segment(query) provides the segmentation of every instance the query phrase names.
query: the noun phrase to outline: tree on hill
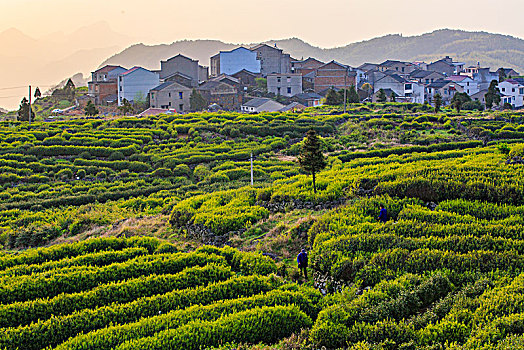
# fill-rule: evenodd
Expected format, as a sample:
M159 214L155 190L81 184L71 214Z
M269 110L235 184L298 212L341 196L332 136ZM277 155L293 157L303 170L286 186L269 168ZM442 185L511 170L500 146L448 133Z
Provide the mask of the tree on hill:
M125 98L124 98L122 102L122 105L118 107L118 108L122 114L126 115L133 112L134 110L134 109L131 103Z
M85 114L88 116L93 116L99 114L99 110L96 107L92 102L93 101L88 101L84 109Z
M326 160L321 150L321 143L315 131L310 129L307 133L298 158L299 163L302 168L309 173L311 173L312 177L314 193L316 193L316 173L325 168L327 164Z
M332 88L330 89L329 89L326 95L326 104L329 105L338 105L342 103L343 101L343 97L341 97L339 93Z
M492 80L490 84L488 91L485 95L486 106L489 110L490 109L494 106L493 105L497 106L501 103L501 98L499 94L497 86L498 84L496 80Z
M29 121L29 104L28 100L24 97L21 102L17 115L17 119L20 121ZM34 120L35 114L31 107L31 120Z
M459 114L460 110L461 112L462 106L466 103L471 101L470 97L467 93L463 92L464 93L455 93L451 101L451 103Z
M437 113L439 112L442 105L442 97L438 92L434 97L435 113Z
M387 101L387 97L384 90L383 89L379 89L379 90L376 97L377 97L377 102L382 102L382 103Z
M195 89L193 89L191 94L190 97L190 109L193 111L200 111L204 110L207 106L207 102L201 94Z
M34 98L37 99L40 97L41 97L41 93L39 87L37 87L34 94Z

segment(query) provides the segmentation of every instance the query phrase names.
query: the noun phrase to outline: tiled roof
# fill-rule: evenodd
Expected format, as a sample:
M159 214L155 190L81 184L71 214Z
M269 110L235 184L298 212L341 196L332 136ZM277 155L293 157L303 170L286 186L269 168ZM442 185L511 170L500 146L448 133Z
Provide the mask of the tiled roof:
M242 105L245 105L243 106L253 107L257 108L271 100L268 98L253 98L253 99Z

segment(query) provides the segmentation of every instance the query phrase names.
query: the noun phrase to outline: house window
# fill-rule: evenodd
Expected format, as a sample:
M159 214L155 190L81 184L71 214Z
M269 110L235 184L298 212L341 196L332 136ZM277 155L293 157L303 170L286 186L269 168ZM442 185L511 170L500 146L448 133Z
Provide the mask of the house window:
M281 83L281 78L279 77L277 77L277 83Z
M184 107L183 104L179 104L179 111L184 111Z
M281 88L279 87L277 87L277 93L279 96L281 92Z
M405 71L405 67L402 67L401 71L402 70L403 73Z
M411 90L412 88L412 84L406 84L405 86L405 90Z
M501 92L505 92L505 88L500 89L503 91Z
M171 93L169 91L168 95L169 99L171 97Z
M171 101L169 101L169 107L171 107L172 103L171 105Z
M426 79L425 82L428 83L429 83L429 79Z
M122 91L122 86L121 87L120 85L119 90ZM29 114L29 113L28 112L28 114Z
M287 93L290 94L291 94L291 87L287 87Z
M291 77L287 77L287 83L290 83L291 81Z
M524 88L520 88L519 90L519 94L524 95Z
M467 82L467 86L471 85L469 84L471 83Z
M183 92L179 92L179 99L183 99Z
M515 92L515 88L512 88L512 92ZM28 113L29 115L29 112Z

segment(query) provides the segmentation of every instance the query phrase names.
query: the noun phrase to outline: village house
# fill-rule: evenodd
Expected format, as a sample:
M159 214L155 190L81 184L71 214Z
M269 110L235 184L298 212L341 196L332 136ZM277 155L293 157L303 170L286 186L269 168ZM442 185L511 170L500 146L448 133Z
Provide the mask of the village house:
M425 99L424 86L415 81L411 81L404 78L399 75L394 74L392 75L386 75L377 81L375 82L374 89L375 93L382 89L385 91L389 90L395 93L397 102L404 102L423 103ZM391 94L387 94L388 98Z
M118 90L118 76L126 71L127 69L120 66L111 65L107 65L91 73L92 75L91 81L88 82L88 95L93 98L94 103L97 105L106 105L117 102Z
M281 109L280 112L293 112L302 111L306 109L307 107L303 105L298 102L292 102Z
M267 76L267 88L268 92L273 94L278 95L289 97L302 93L302 75L294 73L283 74L277 73L272 73Z
M289 54L285 54L282 49L275 46L270 46L266 44L260 44L251 48L250 50L256 53L256 59L260 61L260 72L264 77L272 73L279 73L286 74L291 73L291 58Z
M446 57L437 61L427 64L426 70L431 71L438 72L448 77L452 75L456 75L463 71L465 63L459 62L453 62L452 58L446 55Z
M327 63L316 69L313 80L314 90L316 93L331 88L336 88L341 89L348 88L352 85L356 85L356 72L352 71L350 66L339 63L335 61Z
M221 51L210 58L211 73L211 77L215 77L221 74L226 74L231 75L240 71L245 70L255 73L261 73L261 61L257 59L257 53L245 47L239 47L230 51Z
M461 93L465 91L460 85L450 80L439 80L427 86L426 90L427 92L428 100L433 101L434 97L437 93L441 96L444 105L448 105L453 97L457 92Z
M173 81L165 82L150 90L150 108L173 109L180 113L190 111L190 97L192 90L185 86Z
M455 75L451 76L446 79L452 81L459 85L463 88L465 93L466 93L470 96L475 94L480 91L479 86L478 88L478 83L468 76L462 75Z
M425 85L432 83L437 80L444 79L445 75L441 73L433 71L423 70L417 69L409 74L409 78L410 80L414 80L421 84L427 84Z
M193 87L197 87L199 83L208 80L208 68L200 65L198 60L194 60L183 55L179 54L165 61L161 61L161 67L159 74L160 79L165 80L176 80L177 76L182 76L189 82L184 84ZM177 82L182 83L182 80Z
M131 102L138 102L138 99L142 99L147 102L149 100L147 96L150 90L155 87L158 86L160 81L158 73L150 71L141 67L134 67L119 75L118 80L118 104L120 107L125 99Z
M277 102L268 98L255 98L245 103L241 107L241 111L245 113L250 113L271 112L275 112L281 110L285 106Z
M485 96L488 92L488 90L486 88L485 90L481 90L474 94L473 94L470 96L473 101L477 101L481 102L481 104L485 106L486 102L485 100Z
M297 102L307 107L316 107L322 105L321 100L322 100L322 96L314 92L304 92L306 93L302 93L292 96L292 100Z
M203 96L206 101L208 105L215 104L219 106L223 110L231 111L239 109L242 103L242 96L239 92L237 87L233 85L227 83L223 81L208 81L200 86L197 91Z
M509 79L520 76L520 75L518 72L511 68L503 68L501 67L496 71L498 75L503 77L505 78L509 78Z
M257 86L256 79L260 77L260 73L254 73L245 69L243 69L231 75L233 77L239 80L240 84L241 90L245 90L249 87L253 87Z
M297 60L291 61L291 71L294 73L300 74L303 76L309 73L314 71L324 65L325 63L314 58L310 57L304 60Z
M510 79L506 79L498 84L498 88L501 94L503 99L503 103L505 102L509 104L514 108L521 108L524 104L524 84L519 83L517 80Z
M405 62L393 60L386 60L386 61L378 65L378 67L377 67L379 71L384 72L390 70L397 72L397 74L408 74L412 72L412 71L416 69L415 65L409 62Z

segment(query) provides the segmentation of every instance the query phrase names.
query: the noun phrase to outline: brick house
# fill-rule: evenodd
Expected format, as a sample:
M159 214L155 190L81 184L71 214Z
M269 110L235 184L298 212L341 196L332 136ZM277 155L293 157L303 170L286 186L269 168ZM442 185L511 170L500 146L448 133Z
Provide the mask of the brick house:
M119 75L128 70L120 66L107 65L91 73L93 78L88 83L88 94L96 105L107 105L117 101L116 97L118 93L118 84L117 80Z
M256 59L260 61L260 72L264 77L272 73L281 73L286 74L291 73L291 58L289 54L285 54L282 49L275 46L270 46L266 44L260 44L255 46L250 49L251 51L256 53Z
M183 55L179 54L166 60L167 61L161 61L161 68L159 72L160 79L165 80L173 76L178 73L190 78L192 88L193 87L197 87L199 83L208 80L208 67L200 66L198 60L194 60Z
M356 84L356 73L353 71L351 71L351 67L337 62L333 60L330 62L323 65L316 70L315 73L313 85L314 85L314 91L317 93L326 89L333 88L343 89L345 87L349 87Z
M221 109L229 111L239 110L242 103L242 95L239 93L238 88L225 82L219 81L209 81L199 86L198 91L204 98L209 105L214 104L220 105Z
M324 65L325 63L314 58L310 57L304 60L297 60L291 61L291 71L294 73L300 74L303 76L309 73L314 71Z

